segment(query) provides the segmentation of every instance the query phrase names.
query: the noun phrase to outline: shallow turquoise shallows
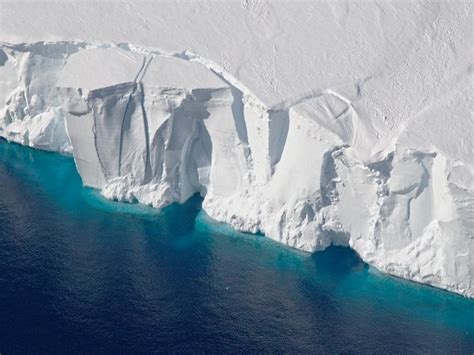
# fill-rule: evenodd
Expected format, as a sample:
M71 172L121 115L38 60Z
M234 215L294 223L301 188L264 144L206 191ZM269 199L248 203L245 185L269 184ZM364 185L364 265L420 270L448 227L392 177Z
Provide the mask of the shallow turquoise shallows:
M0 353L142 353L153 352L198 353L284 352L289 353L457 353L472 354L474 350L474 301L450 293L383 275L364 264L352 250L334 247L314 255L298 252L259 236L238 233L223 225L211 221L200 209L201 199L197 196L182 206L174 205L160 211L148 207L106 201L95 191L83 188L72 159L55 154L37 151L0 141Z

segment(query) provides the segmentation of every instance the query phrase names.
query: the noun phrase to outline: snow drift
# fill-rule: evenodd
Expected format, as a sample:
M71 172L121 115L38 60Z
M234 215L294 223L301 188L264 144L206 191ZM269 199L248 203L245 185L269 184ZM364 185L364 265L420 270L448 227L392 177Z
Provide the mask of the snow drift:
M36 148L73 154L76 165L85 185L100 189L106 198L161 207L174 202L182 203L197 192L204 197L203 208L212 217L242 231L258 232L292 247L311 252L324 249L332 244L350 246L368 263L390 274L474 297L474 169L472 139L474 128L472 116L472 58L459 54L460 42L445 42L443 28L423 28L431 46L446 43L445 51L428 63L419 60L417 50L428 45L421 41L397 68L352 82L305 91L301 94L273 103L265 89L263 98L247 84L217 62L187 50L172 52L125 42L56 41L17 44L3 43L0 48L0 100L5 103L0 115L0 137ZM396 86L404 84L403 97L394 97ZM433 31L443 39L430 40Z

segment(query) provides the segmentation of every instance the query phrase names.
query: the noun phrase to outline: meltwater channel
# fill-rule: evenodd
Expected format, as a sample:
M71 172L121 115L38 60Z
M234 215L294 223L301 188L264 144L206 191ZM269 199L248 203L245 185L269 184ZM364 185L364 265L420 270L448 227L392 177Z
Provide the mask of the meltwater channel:
M313 255L296 251L259 236L239 233L206 217L200 208L201 199L196 196L185 204L158 210L143 206L105 201L97 192L83 187L71 158L39 151L0 141L0 353L145 353L149 352L198 353L282 352L291 353L474 353L474 301L443 291L384 275L366 265L350 249L334 247Z

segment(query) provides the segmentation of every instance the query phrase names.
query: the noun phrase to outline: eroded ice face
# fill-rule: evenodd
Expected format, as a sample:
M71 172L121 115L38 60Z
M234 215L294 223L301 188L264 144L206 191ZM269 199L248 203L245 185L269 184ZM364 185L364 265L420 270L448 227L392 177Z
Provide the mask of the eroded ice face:
M233 99L231 88L217 76L200 64L177 58L152 54L140 55L116 48L96 48L81 51L71 56L64 68L58 84L69 133L73 142L87 139L96 150L82 149L82 143L74 151L76 162L86 184L103 189L106 196L120 200L144 202L159 207L175 201L183 202L196 192L204 192L211 186L218 194L229 195L235 191L237 174L233 146L238 139L232 109ZM107 68L104 79L97 79L101 74L98 69L104 60L120 64ZM77 114L76 102L84 103L87 107L83 114ZM92 82L87 77L96 77ZM127 68L127 75L122 71Z

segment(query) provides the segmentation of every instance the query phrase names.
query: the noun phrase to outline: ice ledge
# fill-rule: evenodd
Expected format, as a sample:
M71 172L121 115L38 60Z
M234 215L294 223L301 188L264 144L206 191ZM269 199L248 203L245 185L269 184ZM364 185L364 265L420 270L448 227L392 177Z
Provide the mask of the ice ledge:
M210 216L239 230L265 233L268 237L295 248L312 252L324 249L331 244L351 246L368 263L390 274L442 288L474 298L473 274L474 212L473 167L469 160L455 159L446 142L437 138L424 145L416 140L424 127L410 121L391 135L383 137L353 104L354 98L361 101L359 86L343 93L333 88L315 89L269 108L235 78L216 63L189 52L165 53L156 49L139 48L128 44L78 42L0 44L1 98L6 103L0 114L0 136L19 143L42 149L72 153L84 184L98 188L108 198L131 202L136 201L158 207L174 202L183 202L197 191L204 196L203 207ZM441 104L440 109L449 111L452 104L461 107L467 103L454 94L453 98ZM461 86L457 91L465 92L469 86Z

